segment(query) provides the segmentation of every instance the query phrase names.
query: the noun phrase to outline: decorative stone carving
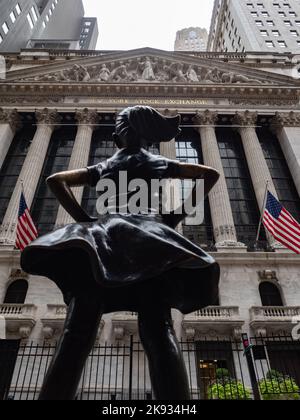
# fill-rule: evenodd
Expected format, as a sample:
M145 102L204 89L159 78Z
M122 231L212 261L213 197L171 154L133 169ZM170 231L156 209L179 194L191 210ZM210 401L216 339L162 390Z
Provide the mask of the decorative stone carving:
M54 111L47 109L49 108L44 108L44 109L40 111L41 110L36 111L36 119L38 124L48 125L57 127L58 126L61 119L60 115L58 114L56 110Z
M218 113L213 111L206 110L202 112L197 112L193 119L193 120L195 124L196 125L202 126L201 125L215 126L216 123L218 118Z
M70 82L88 82L107 83L136 82L140 83L147 82L195 83L242 84L258 84L269 83L271 82L249 77L246 75L227 70L225 71L216 67L211 68L206 66L179 62L157 57L146 56L125 61L120 60L112 62L102 63L98 65L86 66L75 64L70 68L51 73L23 79L22 81Z
M156 79L153 68L153 64L150 59L149 57L146 57L145 61L140 63L143 67L142 79L146 81L151 81L156 80Z
M52 338L54 335L54 329L49 326L44 326L42 330L44 338L45 339L47 340Z
M193 328L186 328L185 331L186 336L187 340L194 340L196 334L196 330Z
M242 332L242 328L240 327L235 327L234 329L233 327L232 334L232 335L235 340L240 340L241 338Z
M20 269L12 269L10 274L9 279L13 281L13 280L22 279L28 279L29 275Z
M276 272L271 270L262 270L264 271L259 271L258 273L260 280L277 280Z
M114 336L116 340L122 340L124 338L125 332L124 327L114 327L113 332L114 330Z
M102 81L106 82L109 79L111 71L110 73L110 71L106 65L107 64L103 64L100 70L100 72L97 81L101 82Z
M256 105L263 106L294 106L298 105L299 99L293 99L295 100L287 99L278 99L274 98L270 99L254 99L236 98L230 100L230 104L235 105L247 106L251 105L256 106Z
M255 127L256 125L258 115L257 112L253 112L246 110L248 111L242 112L236 112L235 116L233 120L233 124L235 124L239 126L248 127Z
M276 132L284 127L300 127L300 113L292 111L291 112L283 113L276 112L275 117L272 118L271 123L271 129L275 132Z
M14 131L15 132L21 129L22 125L20 116L16 109L12 110L7 110L7 111L0 108L0 124L9 124L13 132Z
M236 74L232 72L228 73L223 73L221 80L222 83L255 83L262 84L263 82L261 80L248 78L247 76L240 74Z
M256 328L255 331L255 336L258 337L266 337L267 335L267 329L262 327L258 328Z
M22 339L28 339L31 333L32 328L28 326L24 326L26 325L19 327L19 334Z
M75 117L79 124L84 125L94 125L98 123L99 119L97 112L91 111L87 108L86 108L81 111L76 110L76 114Z
M64 98L63 97L41 96L30 96L30 95L26 97L20 96L12 97L8 97L6 96L0 97L0 103L3 104L8 104L6 105L12 104L12 105L16 104L20 105L21 104L37 104L41 103L49 105L50 104L55 104L64 100Z

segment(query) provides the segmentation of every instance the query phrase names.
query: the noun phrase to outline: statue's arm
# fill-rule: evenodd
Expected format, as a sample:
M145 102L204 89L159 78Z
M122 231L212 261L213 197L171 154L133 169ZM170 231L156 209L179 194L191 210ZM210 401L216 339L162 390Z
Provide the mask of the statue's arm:
M173 177L179 179L204 179L204 192L206 197L211 190L217 182L220 176L219 172L214 168L198 164L194 164L186 163L176 162Z
M204 193L206 197L210 191L218 181L220 175L218 171L210 167L202 165L195 164L183 163L176 161L172 161L170 173L170 177L176 179L194 179L192 180L200 179L204 179ZM178 225L185 217L189 216L185 210L185 202L169 215L165 216L166 223L174 227ZM192 191L192 202L195 203L196 197L196 185Z
M76 222L88 222L96 219L90 217L80 205L77 201L70 187L76 187L80 186L89 185L89 174L87 168L82 169L74 170L57 173L47 178L47 183L49 187L65 210L69 213Z

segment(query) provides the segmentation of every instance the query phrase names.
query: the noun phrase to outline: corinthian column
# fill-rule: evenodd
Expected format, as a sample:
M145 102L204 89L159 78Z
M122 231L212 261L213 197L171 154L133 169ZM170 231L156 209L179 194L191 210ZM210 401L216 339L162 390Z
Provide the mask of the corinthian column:
M267 180L268 182L268 190L277 198L277 193L266 161L264 157L263 151L256 133L257 113L255 112L246 111L244 112L237 112L234 118L233 122L237 125L242 141L254 189L259 208L263 211L263 207ZM275 246L277 243L271 235L267 235L270 245Z
M85 108L84 110L76 113L76 119L78 122L78 126L77 133L68 169L71 170L82 168L88 166L89 155L91 143L94 127L98 121L98 115L96 112L92 112ZM71 216L60 205L58 212L56 223L56 226L62 226L74 222ZM82 187L73 188L73 192L75 197L79 203L81 202L84 188Z
M283 152L296 186L299 196L300 196L300 127L300 113L296 113L292 111L288 113L276 113L275 117L271 120L271 129L277 136Z
M207 110L207 111L197 113L194 118L194 122L201 137L201 141L204 164L218 170L220 174L219 180L212 190L209 195L209 200L215 240L217 249L220 249L228 247L244 247L244 244L238 243L228 191L222 163L214 127L217 119L217 113L211 112Z
M48 148L51 137L53 132L60 120L57 112L46 109L42 111L36 111L37 129L28 152L19 176L6 212L3 221L0 232L0 242L8 244L15 244L15 234L21 189L22 182L23 182L26 201L29 208L32 203L39 180Z
M6 111L0 108L0 170L2 166L12 141L17 130L21 129L21 121L17 110L10 110Z

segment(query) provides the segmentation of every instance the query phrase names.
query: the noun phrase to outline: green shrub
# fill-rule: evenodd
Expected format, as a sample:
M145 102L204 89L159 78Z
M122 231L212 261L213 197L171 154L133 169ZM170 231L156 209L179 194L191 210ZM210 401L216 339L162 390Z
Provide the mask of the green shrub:
M266 379L260 380L259 385L260 390L261 394L263 400L300 400L300 395L299 393L300 389L293 378L287 377L281 373L275 370L270 370L266 376Z
M231 400L247 400L251 399L251 394L249 390L243 386L241 382L233 380L229 376L224 380L218 380L208 388L208 399Z

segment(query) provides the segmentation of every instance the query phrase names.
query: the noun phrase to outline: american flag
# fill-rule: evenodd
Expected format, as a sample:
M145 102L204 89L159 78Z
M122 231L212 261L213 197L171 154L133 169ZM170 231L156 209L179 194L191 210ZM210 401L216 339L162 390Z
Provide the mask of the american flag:
M263 223L266 228L273 236L277 240L286 247L291 250L300 255L300 225L292 216L268 190L266 207L263 216Z
M18 217L18 221L16 235L16 247L22 251L23 251L25 247L29 245L33 240L37 238L38 234L37 230L32 219L25 200L23 191L21 194L20 201Z

